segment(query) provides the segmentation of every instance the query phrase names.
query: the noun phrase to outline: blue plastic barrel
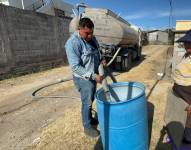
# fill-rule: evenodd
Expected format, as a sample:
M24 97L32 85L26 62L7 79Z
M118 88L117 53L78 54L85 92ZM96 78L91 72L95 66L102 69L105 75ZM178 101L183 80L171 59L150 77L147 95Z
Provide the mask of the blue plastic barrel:
M136 82L117 82L119 83L114 83L109 86L111 96L111 100L107 102L103 88L99 89L96 93L96 102L98 114L98 118L101 132L101 136L104 150L148 150L148 131L147 108L147 104L145 98L145 88L143 84Z

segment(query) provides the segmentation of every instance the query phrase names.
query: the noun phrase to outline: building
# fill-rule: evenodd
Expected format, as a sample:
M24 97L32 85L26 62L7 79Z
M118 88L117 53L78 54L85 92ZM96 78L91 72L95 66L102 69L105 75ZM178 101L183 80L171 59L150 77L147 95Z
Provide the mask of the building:
M148 31L147 33L148 39L148 43L151 44L168 44L168 33L166 31L156 30L151 30L153 31Z
M7 0L0 0L0 5L1 3L5 5L9 5L9 1Z
M36 0L0 0L0 2L6 5L11 6L22 9L25 9L29 6L36 2Z
M177 20L176 23L176 30L174 32L175 36L174 41L174 49L172 61L172 72L174 72L175 68L178 63L180 63L180 62L182 58L185 53L184 45L181 43L176 43L177 40L183 36L184 36L185 32L190 29L191 29L191 20Z
M54 16L58 16L63 17L61 16L71 17L72 13L72 10L73 6L71 4L67 3L62 0L0 0L0 3L10 6L11 6L22 9L31 10L43 13Z
M68 3L62 1L64 0L50 0L45 4L47 5L44 5L36 10L38 12L44 13L49 15L58 16L62 17L63 16L71 17L73 12L72 13L73 5L72 5Z
M176 23L176 30L179 31L183 30L187 30L191 29L191 20L177 20Z

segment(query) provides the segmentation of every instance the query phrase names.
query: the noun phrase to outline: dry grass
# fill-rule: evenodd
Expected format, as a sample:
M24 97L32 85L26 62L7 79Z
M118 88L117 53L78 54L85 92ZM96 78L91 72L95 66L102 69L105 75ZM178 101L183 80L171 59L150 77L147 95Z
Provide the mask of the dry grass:
M72 108L66 111L65 116L56 120L56 121L51 124L45 129L44 130L40 140L39 143L33 146L27 148L27 149L46 150L87 150L94 149L96 144L98 140L98 138L90 138L85 136L83 132L83 127L82 127L80 111L80 106Z

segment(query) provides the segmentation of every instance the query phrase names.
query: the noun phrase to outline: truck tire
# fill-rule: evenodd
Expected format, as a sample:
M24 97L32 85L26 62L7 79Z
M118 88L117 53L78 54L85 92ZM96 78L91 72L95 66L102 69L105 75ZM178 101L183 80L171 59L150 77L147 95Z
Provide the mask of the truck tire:
M123 71L127 71L131 68L132 64L132 54L130 53L129 52L128 56L122 56L121 65L121 70Z

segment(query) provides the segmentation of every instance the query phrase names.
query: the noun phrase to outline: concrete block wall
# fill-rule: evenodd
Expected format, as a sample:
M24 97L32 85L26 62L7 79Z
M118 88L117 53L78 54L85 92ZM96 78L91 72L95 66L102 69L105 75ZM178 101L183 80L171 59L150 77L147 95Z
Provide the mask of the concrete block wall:
M0 79L5 76L11 74L23 73L32 71L36 69L43 69L58 65L63 64L67 62L66 55L64 48L65 43L69 36L69 24L72 18L61 18L50 16L43 14L27 10L24 10L7 6L0 5Z

